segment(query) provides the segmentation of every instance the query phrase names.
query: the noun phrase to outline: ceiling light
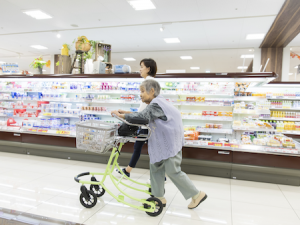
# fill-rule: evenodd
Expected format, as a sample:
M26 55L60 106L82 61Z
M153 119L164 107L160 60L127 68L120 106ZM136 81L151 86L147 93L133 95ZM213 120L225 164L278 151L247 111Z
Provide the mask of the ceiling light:
M264 38L265 34L249 34L246 36L246 40L249 40L262 39Z
M190 67L190 69L195 70L199 70L201 68L199 67Z
M154 9L156 8L152 1L150 0L127 0L130 5L136 10L147 10Z
M249 49L250 52L255 51L253 49Z
M122 58L126 61L136 61L136 59L132 58Z
M241 55L241 58L254 58L254 55Z
M247 69L249 67L245 66L241 66L237 67L237 69Z
M180 56L181 59L185 60L192 59L192 56Z
M40 10L30 10L26 11L23 11L23 13L27 14L27 15L32 17L36 19L48 19L52 18L51 16L45 13Z
M180 43L180 40L177 38L166 38L163 40L167 43Z
M187 71L185 70L166 70L166 73L184 73Z
M289 73L289 75L293 75L293 73Z
M289 49L292 50L292 48Z
M60 33L57 33L56 37L57 35L57 38L59 38L61 37Z
M47 49L49 48L39 45L34 45L30 46L30 47L38 49Z
M210 70L207 70L204 72L209 73L210 73Z
M294 67L297 69L298 67L299 66Z

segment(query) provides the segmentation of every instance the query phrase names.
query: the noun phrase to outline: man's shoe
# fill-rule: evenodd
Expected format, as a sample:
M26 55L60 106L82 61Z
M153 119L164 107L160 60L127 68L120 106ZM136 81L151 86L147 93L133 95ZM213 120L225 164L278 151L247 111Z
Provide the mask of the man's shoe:
M117 168L114 170L116 177L121 178L123 175ZM127 175L127 177L130 177L130 173L127 172L125 168L124 169L123 167L122 171L126 176L124 177L125 179Z
M201 191L197 199L194 200L193 197L191 202L188 206L189 209L193 209L195 208L207 198L207 195L205 194L206 193Z

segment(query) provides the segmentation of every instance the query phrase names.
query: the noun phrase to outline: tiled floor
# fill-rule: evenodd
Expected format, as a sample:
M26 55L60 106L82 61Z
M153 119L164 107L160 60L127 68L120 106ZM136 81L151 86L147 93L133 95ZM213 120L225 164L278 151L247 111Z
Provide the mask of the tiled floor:
M101 164L41 157L0 152L0 207L16 210L38 215L90 225L114 224L173 225L189 224L194 225L281 225L300 225L300 187L234 180L219 178L194 175L188 175L197 187L207 193L208 199L196 209L192 210L187 209L188 202L169 180L165 186L166 192L167 206L159 217L150 217L146 213L119 203L107 193L98 200L97 205L91 209L84 208L79 201L80 185L74 181L73 176L83 172L103 172L106 165ZM132 174L133 178L144 183L149 177L149 170L143 169L134 169ZM149 198L146 194L123 188L129 194L143 198ZM108 179L104 184L117 195L118 191ZM126 179L125 183L136 186Z

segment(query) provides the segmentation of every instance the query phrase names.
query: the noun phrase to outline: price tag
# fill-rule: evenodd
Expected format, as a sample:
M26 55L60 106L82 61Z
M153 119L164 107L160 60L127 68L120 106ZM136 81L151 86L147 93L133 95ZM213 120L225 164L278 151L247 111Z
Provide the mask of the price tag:
M38 131L35 129L30 130L33 132L34 132Z
M235 148L239 148L239 145L235 144L231 144L230 147Z
M232 145L229 143L224 143L224 147L230 147Z
M214 146L217 147L222 147L224 145L221 143L215 143Z
M213 146L215 144L212 142L208 142L209 147L210 146Z
M52 113L44 113L43 116L52 116Z
M70 131L62 131L61 135L62 134L69 135L70 133Z
M39 129L36 131L41 132L42 132L42 129Z
M42 130L43 133L47 133L49 131L47 130Z

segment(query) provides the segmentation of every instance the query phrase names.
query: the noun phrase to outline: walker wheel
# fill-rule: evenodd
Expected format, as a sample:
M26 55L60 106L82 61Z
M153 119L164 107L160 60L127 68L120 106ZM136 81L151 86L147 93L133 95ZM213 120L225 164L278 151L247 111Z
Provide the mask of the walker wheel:
M97 202L97 198L96 193L95 195L93 191L88 191L88 190L86 191L89 196L90 199L85 199L84 195L81 192L80 198L79 196L80 202L85 208L91 208L95 206Z
M154 210L154 212L145 212L149 215L153 217L160 215L163 210L163 205L160 199L153 197L151 197L146 200L149 202L155 203L156 207ZM147 204L144 203L144 208L148 209L152 207L151 206Z
M100 185L90 185L90 190L98 197L100 197L104 195L105 193L105 189Z

